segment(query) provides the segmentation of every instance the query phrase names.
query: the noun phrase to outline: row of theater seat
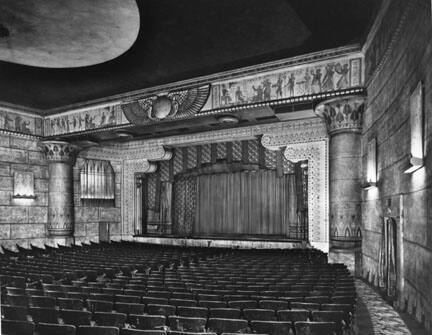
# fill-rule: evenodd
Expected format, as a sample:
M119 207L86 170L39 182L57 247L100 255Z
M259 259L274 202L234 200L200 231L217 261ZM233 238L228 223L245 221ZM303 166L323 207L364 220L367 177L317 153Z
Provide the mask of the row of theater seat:
M149 331L162 328L168 331L212 331L218 334L229 332L252 332L274 335L285 334L287 329L298 334L317 331L323 334L342 333L344 327L351 324L355 301L355 290L352 279L344 266L326 264L324 254L314 251L262 251L204 250L181 248L164 249L126 243L119 243L112 245L94 245L50 250L46 253L40 250L36 256L25 252L25 257L14 254L0 260L6 267L1 273L7 285L2 285L2 294L8 304L2 307L4 317L22 322L34 322L38 332L38 325L48 322L55 328L54 324L65 323L78 328L94 324L94 329L113 326L118 329L140 328ZM139 255L143 256L135 267L130 264L118 264L119 260L128 254L138 261ZM43 270L38 278L33 272L40 264ZM73 266L67 265L67 257L73 258ZM91 270L87 268L93 261L97 270ZM79 260L85 259L84 267L78 266ZM66 269L63 275L59 275L59 269ZM112 263L106 256L114 255ZM48 266L54 266L48 276ZM16 274L27 275L20 279ZM151 320L160 320L154 325ZM149 254L158 260L150 259ZM304 329L300 322L305 322ZM170 261L169 254L174 256Z

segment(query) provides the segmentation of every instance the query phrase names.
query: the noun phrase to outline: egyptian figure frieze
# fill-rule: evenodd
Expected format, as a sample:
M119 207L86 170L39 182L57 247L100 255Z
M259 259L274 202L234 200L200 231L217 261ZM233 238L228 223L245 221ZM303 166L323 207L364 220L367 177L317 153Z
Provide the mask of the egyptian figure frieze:
M119 105L111 106L76 112L64 115L57 115L45 118L45 136L50 136L63 134L83 131L119 125L128 123Z
M260 103L267 101L284 99L288 98L347 89L363 85L362 72L362 59L359 57L351 58L347 57L328 61L277 70L263 74L216 83L212 87L212 108L222 108L237 105Z
M32 135L43 135L43 123L41 117L36 117L30 116L20 113L12 112L5 110L0 109L0 129L8 131L12 131L25 134Z

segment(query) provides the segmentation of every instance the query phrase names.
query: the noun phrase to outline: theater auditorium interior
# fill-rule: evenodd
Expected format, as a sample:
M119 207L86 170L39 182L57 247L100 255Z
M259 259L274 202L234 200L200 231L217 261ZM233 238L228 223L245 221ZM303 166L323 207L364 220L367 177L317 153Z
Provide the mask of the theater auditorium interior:
M278 335L432 335L432 9L428 0L0 0L0 235L1 335L231 335L236 333Z

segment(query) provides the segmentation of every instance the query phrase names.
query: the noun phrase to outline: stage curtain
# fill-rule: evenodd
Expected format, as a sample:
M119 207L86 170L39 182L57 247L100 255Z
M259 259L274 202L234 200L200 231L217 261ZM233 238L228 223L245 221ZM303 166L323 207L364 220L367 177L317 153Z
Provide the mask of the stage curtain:
M196 219L193 226L193 235L198 236L204 236L225 234L230 235L280 235L289 236L289 227L298 224L295 175L285 175L278 178L275 170L261 170L257 171L245 171L197 176L197 194Z

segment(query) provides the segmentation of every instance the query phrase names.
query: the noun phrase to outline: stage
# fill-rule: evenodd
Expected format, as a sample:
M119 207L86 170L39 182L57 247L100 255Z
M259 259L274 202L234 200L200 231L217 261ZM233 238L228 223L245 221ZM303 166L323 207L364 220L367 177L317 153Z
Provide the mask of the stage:
M175 236L145 235L133 235L133 241L144 243L179 246L202 247L236 248L243 249L283 249L304 248L309 246L306 242L298 240L287 239L280 237L271 237L243 236L227 238L229 237L183 237Z

